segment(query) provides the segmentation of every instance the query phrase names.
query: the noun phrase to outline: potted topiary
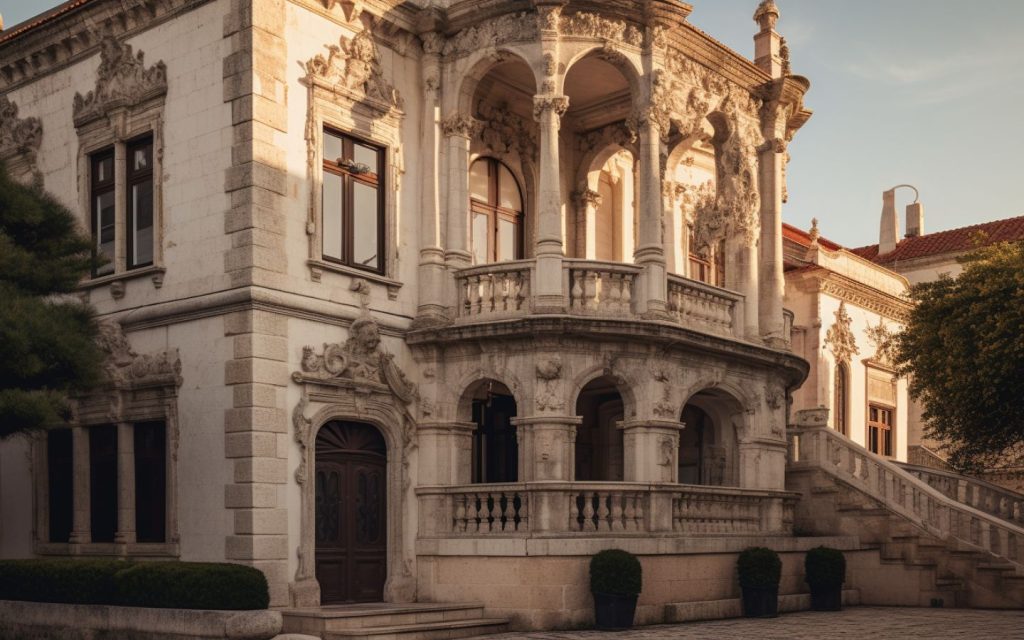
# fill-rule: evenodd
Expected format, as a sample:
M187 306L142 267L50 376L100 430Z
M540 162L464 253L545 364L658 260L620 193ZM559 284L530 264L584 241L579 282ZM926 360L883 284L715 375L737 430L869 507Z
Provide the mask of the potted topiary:
M602 550L590 559L590 577L591 589L594 599L596 628L604 630L618 630L630 628L633 624L638 596L642 588L642 566L635 555L620 549Z
M842 607L842 588L845 578L846 563L844 555L841 551L836 549L820 546L807 552L805 559L805 580L810 588L812 609L816 611L839 611Z
M778 608L778 587L781 576L781 561L777 553L770 549L762 547L751 547L740 553L737 566L742 594L743 612L745 617L776 617Z

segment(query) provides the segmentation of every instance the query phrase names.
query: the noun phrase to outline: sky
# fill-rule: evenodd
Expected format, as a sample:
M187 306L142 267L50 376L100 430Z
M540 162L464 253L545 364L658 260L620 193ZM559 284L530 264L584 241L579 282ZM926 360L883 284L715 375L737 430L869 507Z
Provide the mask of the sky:
M918 188L925 212L925 231L931 232L1024 214L1024 1L1018 0L837 0L776 0L782 14L777 29L789 42L793 72L812 81L804 104L815 112L790 145L789 200L782 215L785 221L805 229L817 217L822 235L850 247L877 243L882 191L906 182ZM751 58L756 27L751 18L759 0L690 0L694 7L690 22L741 54ZM0 0L0 13L9 27L60 3L52 0ZM897 194L903 231L903 209L914 197L908 189Z

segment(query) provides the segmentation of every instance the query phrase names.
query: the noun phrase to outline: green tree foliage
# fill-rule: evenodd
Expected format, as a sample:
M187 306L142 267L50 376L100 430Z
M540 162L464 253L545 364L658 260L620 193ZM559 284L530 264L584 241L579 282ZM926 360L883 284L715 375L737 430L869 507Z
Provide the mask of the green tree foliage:
M16 433L60 425L68 416L67 396L96 384L102 370L102 355L95 342L97 329L91 308L70 295L93 264L90 241L81 234L74 215L54 198L38 188L17 184L0 166L0 439Z
M897 361L901 374L910 376L910 393L923 404L927 436L943 442L951 464L958 469L966 471L998 467L1010 453L1024 448L1024 243L1002 243L980 248L961 260L964 270L956 279L948 277L914 286L909 293L915 304L904 332L896 338Z

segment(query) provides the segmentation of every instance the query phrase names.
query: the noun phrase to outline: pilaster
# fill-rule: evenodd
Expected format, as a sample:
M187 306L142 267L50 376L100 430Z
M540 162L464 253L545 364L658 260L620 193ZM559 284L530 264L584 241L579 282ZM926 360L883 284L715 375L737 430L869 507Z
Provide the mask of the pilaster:
M420 461L418 466L419 486L465 485L471 483L473 433L478 426L472 422L432 422L418 424L417 432L419 441Z
M536 267L534 287L534 312L561 312L564 308L564 293L562 289L562 266L564 254L562 223L563 200L561 190L561 173L559 145L559 133L562 117L569 108L569 97L558 95L535 95L534 100L534 116L539 124L539 186L537 231L535 247Z
M635 420L619 422L618 427L623 430L624 440L624 481L629 482L664 482L673 483L678 481L678 456L680 432L685 428L684 422L661 420Z
M445 256L441 238L440 174L439 167L441 137L440 108L441 76L440 53L445 39L440 33L431 31L420 35L423 46L424 99L422 129L422 194L421 198L419 284L418 321L444 321L446 317L445 290Z
M573 481L575 476L575 445L577 429L583 418L574 416L517 417L510 422L516 426L519 446L519 482L542 481Z

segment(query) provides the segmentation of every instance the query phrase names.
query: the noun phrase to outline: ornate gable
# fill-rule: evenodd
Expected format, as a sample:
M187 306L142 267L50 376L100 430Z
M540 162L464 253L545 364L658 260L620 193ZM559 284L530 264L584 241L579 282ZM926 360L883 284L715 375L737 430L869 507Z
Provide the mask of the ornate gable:
M846 311L845 302L841 302L839 307L835 313L835 321L826 334L825 344L829 346L836 362L848 362L853 355L859 354L859 350L856 344L855 337L851 329L852 320Z
M365 29L350 39L341 37L339 45L330 45L326 56L320 54L305 63L308 82L321 84L337 93L346 93L355 101L368 103L380 111L385 112L395 109L400 111L403 107L403 101L396 88L385 80L381 65L379 50L369 30Z
M100 47L101 62L97 72L96 88L83 96L77 92L74 98L73 109L74 124L78 127L104 116L111 110L119 108L132 108L148 100L165 95L167 90L166 66L161 60L147 69L144 64L144 53L140 50L136 56L130 45L110 36L102 40Z

